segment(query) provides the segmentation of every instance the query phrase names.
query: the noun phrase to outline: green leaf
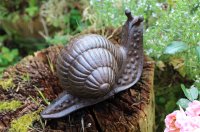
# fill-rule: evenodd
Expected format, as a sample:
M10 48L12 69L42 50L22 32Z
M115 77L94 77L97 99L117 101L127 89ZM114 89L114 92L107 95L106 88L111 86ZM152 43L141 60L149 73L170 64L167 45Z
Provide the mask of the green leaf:
M194 87L196 86L191 86L190 89L188 89L194 101L195 100L198 98L198 88Z
M18 53L18 49L13 49L11 52L11 53L14 57L18 56L19 52Z
M191 101L192 101L198 98L198 89L197 88L193 86L189 89L186 89L184 85L182 84L181 83L181 87L183 91L185 96Z
M165 54L175 54L175 53L184 51L188 49L188 45L185 43L181 41L174 41L166 47L164 51Z
M10 50L6 47L2 47L1 52L4 53L8 53Z
M200 63L200 46L197 46L196 49L196 53L199 61Z
M25 11L27 12L29 16L33 17L38 11L39 10L38 7L33 7L35 6L27 8L26 9Z
M36 0L29 0L28 3L30 7L35 6L36 6Z
M5 35L1 35L0 38L0 42L2 42L9 37Z
M3 72L4 69L6 69L6 67L0 67L0 73Z
M190 100L183 98L182 98L178 100L176 104L182 107L183 108L187 108L188 106L188 102L189 104Z
M188 95L187 90L184 84L181 84L181 87L183 91L185 96L188 98Z

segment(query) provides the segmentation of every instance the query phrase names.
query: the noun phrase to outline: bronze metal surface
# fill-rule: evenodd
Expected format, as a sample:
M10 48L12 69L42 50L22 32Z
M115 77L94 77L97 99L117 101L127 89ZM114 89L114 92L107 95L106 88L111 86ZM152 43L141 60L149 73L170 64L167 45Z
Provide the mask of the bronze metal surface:
M123 27L122 34L122 40L120 45L115 45L104 37L99 35L94 34L84 35L77 38L73 40L63 49L58 57L56 69L57 69L57 75L59 79L61 86L66 90L41 113L42 118L57 118L62 117L71 113L72 112L84 107L92 105L102 101L116 94L129 88L135 84L139 79L141 75L143 67L143 17L132 16L130 10L126 10L125 13L127 17L127 20Z

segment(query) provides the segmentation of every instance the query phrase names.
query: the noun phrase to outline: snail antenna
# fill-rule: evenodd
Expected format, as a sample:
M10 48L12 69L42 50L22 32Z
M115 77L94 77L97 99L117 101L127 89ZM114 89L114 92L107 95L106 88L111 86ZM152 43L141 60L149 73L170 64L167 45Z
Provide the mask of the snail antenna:
M125 14L127 17L130 22L133 18L132 14L130 10L131 9L125 9Z

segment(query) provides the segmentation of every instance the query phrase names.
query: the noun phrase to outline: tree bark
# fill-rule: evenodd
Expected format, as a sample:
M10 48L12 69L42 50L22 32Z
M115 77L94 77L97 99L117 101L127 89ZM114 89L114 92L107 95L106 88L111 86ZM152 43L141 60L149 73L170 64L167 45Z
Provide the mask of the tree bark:
M126 91L122 92L107 100L97 104L77 111L63 118L57 119L48 120L46 124L44 120L41 121L37 120L33 122L32 130L43 131L57 131L61 132L63 131L72 132L89 131L110 132L154 132L155 107L153 86L154 70L154 63L149 57L145 56L143 73L139 82L135 85ZM56 76L55 68L56 58L63 46L54 46L35 53L33 56L29 56L25 58L15 66L9 68L4 72L2 81L6 81L11 78L13 83L12 87L4 88L0 84L0 98L1 102L6 101L17 100L23 103L22 105L14 110L0 111L0 130L8 130L12 126L13 120L16 120L26 114L43 109L48 105L44 102L51 101L57 97L59 93L61 93L63 89L59 86L58 79Z

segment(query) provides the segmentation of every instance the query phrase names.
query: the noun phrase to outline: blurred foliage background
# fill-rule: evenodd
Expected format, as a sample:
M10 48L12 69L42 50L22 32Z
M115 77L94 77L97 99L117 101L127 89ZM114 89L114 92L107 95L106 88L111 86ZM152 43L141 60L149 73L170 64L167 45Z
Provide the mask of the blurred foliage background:
M200 89L200 6L200 0L118 0L0 0L0 77L5 68L16 63L22 58L36 51L53 45L62 44L66 44L72 36L83 31L104 29L108 27L118 28L123 24L126 19L124 15L124 10L129 7L134 14L135 15L142 15L145 21L144 36L144 41L145 53L154 59L156 63L155 79L156 109L156 127L157 131L162 131L164 127L164 119L166 115L177 108L176 101L183 96L180 85L184 83L187 87L194 86Z

